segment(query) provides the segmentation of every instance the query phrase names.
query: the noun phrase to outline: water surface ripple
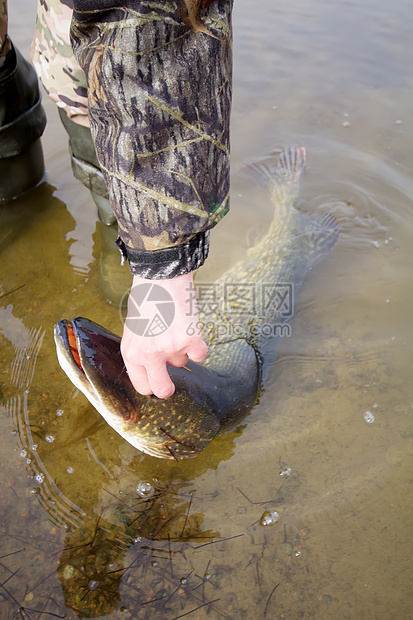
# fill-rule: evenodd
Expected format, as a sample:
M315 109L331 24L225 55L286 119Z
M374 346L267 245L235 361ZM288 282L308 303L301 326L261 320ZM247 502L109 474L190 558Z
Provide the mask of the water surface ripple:
M112 245L115 232L100 225L87 191L72 178L65 135L53 106L45 97L48 125L43 141L47 165L47 181L33 192L0 209L0 394L1 466L0 509L1 557L0 612L1 618L98 617L111 619L248 618L386 619L411 617L412 498L411 489L413 391L411 382L413 290L412 286L413 182L411 171L413 137L411 109L412 89L411 2L298 0L294 2L263 0L257 8L245 0L236 0L234 9L235 59L232 129L232 211L213 232L211 255L197 280L210 283L244 253L271 220L274 212L266 194L238 171L241 163L275 153L287 146L305 145L309 156L298 208L310 213L333 212L342 230L335 250L308 275L299 300L290 338L284 338L257 406L238 429L213 441L199 458L183 463L166 462L138 453L110 429L58 368L51 329L58 319L84 315L120 333L119 302L131 282ZM16 0L10 8L11 35L26 54L32 31L34 6L27 0Z

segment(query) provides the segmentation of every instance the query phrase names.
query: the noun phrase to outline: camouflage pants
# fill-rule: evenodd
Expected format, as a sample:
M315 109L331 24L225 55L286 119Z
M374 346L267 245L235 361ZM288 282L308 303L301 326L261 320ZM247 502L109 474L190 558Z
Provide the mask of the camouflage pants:
M72 120L82 125L89 126L86 76L74 57L70 41L69 32L73 9L73 4L71 0L46 0L38 0L36 26L31 51L31 59L38 75L44 87L51 98Z
M8 16L7 11L7 0L0 0L0 51L4 43L7 33Z
M7 36L8 21L7 0L0 0L0 70L2 66L2 60L10 49L10 42Z
M198 269L208 254L209 232L229 210L229 129L232 82L232 39L231 16L233 0L164 0L160 2L148 0L114 0L109 3L86 0L38 0L37 25L32 47L32 60L43 85L66 117L76 125L90 126L97 158L118 224L120 249L129 262L132 272L147 278L171 278ZM202 8L202 20L193 11ZM0 0L0 7L6 7L5 0Z
M68 117L83 125L89 126L88 115L87 88L85 75L74 57L70 42L69 30L73 11L73 0L38 0L36 26L31 51L31 58L41 82L51 98L59 107L64 110ZM0 57L5 56L10 47L10 41L7 36L8 30L8 19L7 0L0 0Z

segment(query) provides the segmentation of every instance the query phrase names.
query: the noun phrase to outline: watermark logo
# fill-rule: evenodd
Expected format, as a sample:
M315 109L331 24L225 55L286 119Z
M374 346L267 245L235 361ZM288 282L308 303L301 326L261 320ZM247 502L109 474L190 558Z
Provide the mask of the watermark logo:
M198 320L190 323L187 329L187 334L191 336L195 334L202 334L204 338L208 335L215 339L225 338L223 339L254 339L263 337L266 339L277 337L291 337L291 325L288 323L274 323L264 322L256 324L248 323L202 321Z
M127 306L127 314L126 323L128 328L134 333L140 336L149 337L154 337L166 331L173 321L175 314L175 305L169 292L161 285L149 283L143 283L131 288L129 295Z
M291 335L291 328L288 323L294 312L293 286L291 283L197 283L186 290L186 316L193 319L188 328L187 335L208 334L223 337L227 336L245 338L253 336L279 337ZM146 337L153 337L166 331L171 325L175 316L175 304L169 291L161 284L143 283L132 288L127 302L127 318L124 314L125 303L120 304L121 318L135 334ZM125 293L124 302L129 294Z
M293 287L292 283L277 283L273 284L265 283L217 283L196 283L196 289L192 289L187 301L188 305L188 316L195 312L195 301L199 312L206 317L220 310L226 316L230 318L235 317L254 317L260 321L276 315L279 320L286 320L292 317L294 308Z

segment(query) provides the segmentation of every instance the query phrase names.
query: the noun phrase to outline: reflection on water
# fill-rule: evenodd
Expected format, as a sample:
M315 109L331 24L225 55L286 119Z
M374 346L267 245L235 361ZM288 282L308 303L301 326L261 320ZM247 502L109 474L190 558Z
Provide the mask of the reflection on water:
M64 376L56 361L51 327L62 317L86 316L120 333L119 303L131 280L111 248L114 232L99 225L89 194L72 179L64 131L51 104L45 101L49 122L44 141L49 181L15 203L0 209L0 428L3 436L0 502L1 563L0 600L1 618L77 617L132 618L297 618L406 618L411 616L411 488L413 391L411 387L412 254L411 101L412 92L409 2L349 3L264 1L256 13L246 0L237 0L235 8L236 60L232 135L234 164L267 155L283 146L305 144L308 156L300 208L311 213L333 211L341 227L340 242L328 258L308 275L292 326L292 337L284 340L257 407L238 430L215 439L199 457L185 463L164 462L139 453L119 438ZM233 168L232 212L214 232L211 256L198 278L211 282L244 253L256 227L272 220L272 203ZM26 17L30 2L19 0L10 8L15 40L27 48L31 27Z

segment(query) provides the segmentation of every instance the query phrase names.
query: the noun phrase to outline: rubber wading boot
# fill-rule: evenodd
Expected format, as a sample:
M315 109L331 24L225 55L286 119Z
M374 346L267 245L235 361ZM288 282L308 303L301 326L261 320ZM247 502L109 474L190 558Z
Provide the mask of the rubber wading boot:
M15 47L11 46L10 50L4 58L0 71L0 201L7 201L17 197L38 184L44 176L44 164L43 153L40 138L43 133L46 123L46 116L42 107L37 76L33 67L20 53Z
M90 190L93 199L97 207L99 219L104 224L109 226L115 223L116 219L111 208L107 190L102 171L100 169L90 129L71 120L62 109L59 109L59 114L62 122L69 137L69 146L71 158L72 170L75 177L77 179Z

